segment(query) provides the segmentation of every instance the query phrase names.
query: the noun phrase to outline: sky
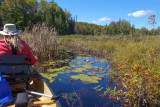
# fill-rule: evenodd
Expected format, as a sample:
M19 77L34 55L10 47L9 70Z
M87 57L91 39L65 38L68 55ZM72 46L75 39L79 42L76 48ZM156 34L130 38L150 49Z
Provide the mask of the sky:
M155 28L158 28L156 27L160 26L160 0L54 0L63 10L66 9L72 14L72 17L75 17L77 14L77 21L80 22L84 22L91 23L99 25L109 25L110 22L115 21L119 21L120 18L129 21L130 23L135 25L135 29L136 28L146 27L147 29L151 29L154 27L151 25L149 25L148 21L148 17L151 15L155 14L156 16L155 20L156 20ZM49 1L51 0L47 0Z

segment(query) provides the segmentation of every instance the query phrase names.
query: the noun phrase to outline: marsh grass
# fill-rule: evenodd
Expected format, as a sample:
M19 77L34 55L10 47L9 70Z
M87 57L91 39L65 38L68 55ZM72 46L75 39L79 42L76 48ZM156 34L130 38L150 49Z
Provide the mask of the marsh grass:
M55 57L56 53L57 55L57 50L56 35L57 35L55 30L56 29L52 28L47 27L44 23L42 24L38 24L34 25L31 31L25 30L21 35L23 40L25 40L25 41L31 48L33 52L37 57L38 55L39 61L44 61L46 59L50 60L48 59Z
M160 37L158 36L144 36L134 37L129 35L127 36L116 36L112 37L108 36L89 36L75 35L71 35L73 36L68 36L58 37L59 41L59 44L62 45L68 46L76 50L77 50L79 46L79 52L83 51L87 51L87 53L89 49L92 53L89 53L96 56L98 53L100 57L101 56L110 60L114 69L111 73L112 77L117 77L113 79L119 83L121 83L113 90L108 91L106 92L114 93L115 99L116 100L121 101L126 106L156 106L160 105L160 41L159 43Z
M112 63L114 65L118 75L119 75L119 78L116 79L121 82L122 82L121 87L123 87L124 88L126 92L121 92L125 97L122 98L127 100L125 101L130 103L128 104L133 104L136 106L148 106L146 105L154 106L159 104L160 90L159 91L160 79L160 49L160 44L158 41L159 37L157 37L156 46L155 48L154 46L152 37L148 37L151 39L146 39L145 41L137 42L128 41L124 47L119 46L116 51L113 52Z

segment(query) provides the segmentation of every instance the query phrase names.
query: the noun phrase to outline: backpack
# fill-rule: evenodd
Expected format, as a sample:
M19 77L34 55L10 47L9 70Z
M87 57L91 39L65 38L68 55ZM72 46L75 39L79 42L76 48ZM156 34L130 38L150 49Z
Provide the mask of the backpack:
M4 107L11 102L12 102L13 99L11 95L12 92L8 83L2 76L0 73L0 107Z

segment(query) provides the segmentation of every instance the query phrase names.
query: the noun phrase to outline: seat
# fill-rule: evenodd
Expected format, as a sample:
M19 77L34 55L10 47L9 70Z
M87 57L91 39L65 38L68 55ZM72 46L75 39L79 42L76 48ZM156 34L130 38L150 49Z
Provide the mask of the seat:
M28 63L29 61L28 57L26 55L22 55L5 54L1 55L0 54L1 59L0 66L0 72L2 75L8 82L11 88L14 87L12 88L19 86L21 89L23 85L26 89L27 88L29 79L32 77L36 77L36 75L33 75L30 70L29 67ZM24 85L25 84L27 85ZM13 89L12 90L13 92Z
M16 55L2 54L4 55L0 55L1 56L0 69L0 73L3 75L7 74L8 75L23 74L29 74L29 65L25 62L30 62L25 58L27 58L26 55Z

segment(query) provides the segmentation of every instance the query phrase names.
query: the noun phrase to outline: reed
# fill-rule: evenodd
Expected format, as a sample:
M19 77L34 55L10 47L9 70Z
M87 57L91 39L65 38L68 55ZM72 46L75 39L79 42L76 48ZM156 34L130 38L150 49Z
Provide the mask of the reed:
M43 24L38 24L34 25L31 31L29 31L26 29L21 35L23 40L25 40L25 41L31 48L33 52L36 56L38 56L39 61L43 61L47 59L49 60L50 59L56 57L57 53L57 40L56 42L57 33L54 28L48 27L44 24L46 23L41 23Z

